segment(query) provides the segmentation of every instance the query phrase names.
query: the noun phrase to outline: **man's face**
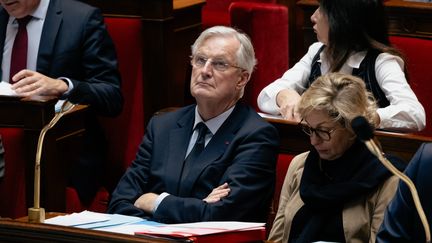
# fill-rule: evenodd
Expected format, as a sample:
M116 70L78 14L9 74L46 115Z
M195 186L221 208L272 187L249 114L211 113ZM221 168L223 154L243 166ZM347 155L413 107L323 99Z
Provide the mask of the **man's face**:
M198 101L208 102L222 106L228 106L235 103L247 82L249 74L244 70L238 67L236 53L240 45L239 41L233 37L227 37L216 36L206 39L198 49L192 61L193 68L191 79L191 94Z
M15 17L16 18L22 18L30 14L36 9L40 2L40 0L0 0L0 2L3 7L9 14L10 15Z

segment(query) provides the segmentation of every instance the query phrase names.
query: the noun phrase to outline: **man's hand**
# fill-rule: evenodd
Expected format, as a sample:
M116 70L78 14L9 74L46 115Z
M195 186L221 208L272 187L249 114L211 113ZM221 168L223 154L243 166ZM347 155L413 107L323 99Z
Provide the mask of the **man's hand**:
M300 122L300 117L298 113L297 112L297 105L301 98L301 97L296 91L289 89L284 89L277 94L276 101L280 109L280 112L283 118L289 120Z
M202 200L208 203L214 203L220 201L220 200L228 195L230 191L230 188L229 188L227 183L225 183L212 190L212 192L205 198Z
M62 80L56 79L51 78L34 71L28 70L22 70L12 77L12 80L16 82L10 87L20 96L26 97L33 96L55 96L59 97L68 90L68 86L66 82Z
M158 195L154 193L147 193L142 195L135 201L134 206L143 210L147 213L151 214L153 213L153 209L155 206L155 202L157 198L160 195Z

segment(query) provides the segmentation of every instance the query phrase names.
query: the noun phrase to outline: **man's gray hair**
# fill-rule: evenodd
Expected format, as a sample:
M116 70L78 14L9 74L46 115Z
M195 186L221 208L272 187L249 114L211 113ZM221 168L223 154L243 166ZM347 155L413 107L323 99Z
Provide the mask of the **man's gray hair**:
M219 36L230 37L234 37L240 42L240 46L236 54L237 58L237 66L245 70L249 73L249 79L251 75L257 62L255 56L254 49L250 39L246 34L239 31L233 28L224 26L214 26L203 31L192 46L192 57L196 54L197 50L202 44L206 40L211 37Z

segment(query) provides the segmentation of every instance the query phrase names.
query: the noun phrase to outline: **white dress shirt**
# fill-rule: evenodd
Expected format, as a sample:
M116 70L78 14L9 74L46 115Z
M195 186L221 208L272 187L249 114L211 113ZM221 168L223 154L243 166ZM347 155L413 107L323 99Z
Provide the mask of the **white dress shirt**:
M27 64L27 69L36 70L37 60L38 51L41 37L42 30L46 15L49 3L49 0L41 0L39 5L35 11L29 15L33 17L27 25L28 41ZM8 22L6 33L6 37L4 45L3 53L2 66L2 80L9 82L10 70L11 55L14 41L18 30L18 22L14 16L10 16Z
M418 100L416 96L407 82L404 71L404 62L400 57L385 53L378 54L375 65L376 80L390 103L388 107L380 108L377 111L381 121L379 127L381 129L386 129L404 131L419 131L425 128L426 120L425 110ZM280 114L276 99L277 94L284 89L292 89L301 94L305 91L311 71L312 60L323 44L318 42L311 45L308 51L304 57L290 69L285 72L282 77L276 80L262 90L258 97L258 107L264 112L275 115ZM362 61L366 56L366 52L359 52L350 56L339 72L351 75L353 68L359 68ZM324 52L320 52L321 73L325 74L329 72L329 65Z
M33 17L27 25L28 44L27 61L27 69L31 70L36 71L37 65L37 60L39 48L43 27L46 17L50 0L41 0L40 3L33 13L29 14ZM5 41L4 45L2 63L1 62L2 73L1 80L9 82L10 78L10 69L12 50L15 37L18 31L18 22L15 17L9 15L8 25L7 25ZM67 94L73 89L73 84L69 78L65 77L50 77L53 78L57 78L66 81L68 85L68 90L64 93Z

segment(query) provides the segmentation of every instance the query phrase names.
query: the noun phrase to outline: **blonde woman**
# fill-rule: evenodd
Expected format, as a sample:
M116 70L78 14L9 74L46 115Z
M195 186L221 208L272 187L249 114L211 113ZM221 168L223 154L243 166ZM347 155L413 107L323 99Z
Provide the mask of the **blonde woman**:
M350 75L331 73L317 79L303 95L299 103L298 109L301 119L300 124L304 132L310 136L311 150L295 157L291 163L285 179L281 194L279 208L268 239L278 242L309 242L320 241L343 242L374 242L376 233L383 219L384 210L394 194L396 189L398 180L370 153L362 142L358 140L350 125L352 120L362 114L373 126L376 115L376 105L371 94L367 92L363 80ZM405 163L394 157L389 157L399 169L403 169Z

